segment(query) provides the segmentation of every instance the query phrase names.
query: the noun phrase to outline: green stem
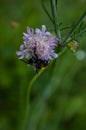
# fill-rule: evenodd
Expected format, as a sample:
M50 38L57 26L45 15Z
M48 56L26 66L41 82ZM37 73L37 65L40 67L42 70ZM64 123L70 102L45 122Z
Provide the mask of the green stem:
M67 44L75 39L80 36L84 34L82 33L86 33L86 29L83 30L79 33L74 36L74 38L69 38L71 39L67 41L66 44Z
M57 23L57 0L50 0L51 2L51 7L53 19L54 23L54 27L56 35L59 39L59 40L61 44L61 34L59 26Z
M57 1L59 0L55 0L56 2L56 10L57 8Z
M44 0L41 0L41 3L43 8L45 12L48 16L51 22L54 24L54 22L52 18L46 8L44 4Z
M79 26L81 23L86 14L86 10L81 17L72 29L64 40L63 43L64 44L66 44L67 40L69 39Z
M54 22L54 27L56 35L58 35L57 28L57 13L56 0L50 0L51 2L51 6L52 14Z
M31 89L33 85L36 80L41 74L44 70L43 68L42 70L40 70L38 74L35 75L35 76L31 81L28 87L27 91L26 104L26 110L25 114L26 112L25 117L23 126L23 130L27 130L28 128L28 121L29 117L30 103L30 95Z
M61 27L61 31L65 31L64 30L72 28L72 26L70 25L62 28Z
M75 35L75 38L77 38L77 37L82 35L82 34L86 32L86 28L84 29L79 33Z

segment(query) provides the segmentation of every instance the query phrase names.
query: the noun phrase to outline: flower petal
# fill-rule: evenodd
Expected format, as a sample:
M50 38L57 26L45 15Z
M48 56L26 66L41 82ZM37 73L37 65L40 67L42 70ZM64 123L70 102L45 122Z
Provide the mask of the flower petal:
M37 28L36 30L36 34L41 34L41 30Z
M44 33L46 30L46 26L44 25L42 25L42 32Z
M23 59L24 57L24 55L21 55L19 58L19 59Z
M50 32L46 32L47 37L48 36L51 36L51 33Z
M20 47L21 52L24 48L24 45L22 44Z
M31 34L31 32L30 27L27 27L27 33L30 34Z
M21 51L16 51L16 53L19 57L22 53Z
M55 58L59 57L58 56L58 54L54 53L53 56Z

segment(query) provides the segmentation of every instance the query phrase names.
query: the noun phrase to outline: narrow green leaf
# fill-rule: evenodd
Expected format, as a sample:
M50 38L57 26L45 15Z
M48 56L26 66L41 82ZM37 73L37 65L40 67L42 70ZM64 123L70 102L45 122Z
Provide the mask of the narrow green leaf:
M51 7L52 15L54 22L54 26L55 32L57 35L57 13L56 4L56 0L50 0L51 4Z
M54 28L56 35L59 39L59 40L61 44L61 39L62 41L61 36L61 32L59 26L59 24L57 24L57 0L50 0L51 6L52 15L54 22Z
M81 24L82 23L83 19L86 15L86 11L85 11L78 21L74 26L65 39L64 38L63 44L66 44L66 42L72 35Z
M86 28L85 28L77 34L76 33L75 38L79 37L80 36L84 33L86 32Z
M44 1L45 0L41 0L41 3L44 10L47 15L52 23L54 24L54 22L48 11L45 6Z
M57 0L56 1L56 10L57 8Z

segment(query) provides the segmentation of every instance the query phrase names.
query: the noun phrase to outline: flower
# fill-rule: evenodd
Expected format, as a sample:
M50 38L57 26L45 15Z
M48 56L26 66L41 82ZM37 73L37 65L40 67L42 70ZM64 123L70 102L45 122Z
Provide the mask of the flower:
M27 27L27 33L23 33L24 36L23 37L24 43L20 46L20 50L15 53L19 56L19 59L23 60L21 59L25 59L27 62L27 64L32 65L37 71L37 69L41 69L43 67L47 66L52 58L56 58L59 56L55 53L54 49L57 45L56 43L58 42L58 38L54 36L52 36L50 32L46 32L46 26L44 25L42 25L42 30L41 30L37 28L36 28L34 32L34 29L30 29L30 27Z

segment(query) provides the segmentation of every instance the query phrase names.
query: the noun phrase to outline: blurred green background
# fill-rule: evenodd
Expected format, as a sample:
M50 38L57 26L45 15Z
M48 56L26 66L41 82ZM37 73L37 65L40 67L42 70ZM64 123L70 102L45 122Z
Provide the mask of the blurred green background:
M86 130L86 32L84 36L79 38L79 51L76 56L68 50L61 55L58 59L54 60L43 72L37 79L34 83L31 89L30 99L31 99L30 113L28 119L28 130ZM16 51L19 50L19 45L23 42L22 37L22 33L26 31L26 27L29 26L33 28L37 27L41 28L41 25L46 25L49 31L52 25L50 21L42 8L41 4L41 0L4 0L0 0L0 58L0 114L0 130L22 130L22 125L24 121L24 117L26 109L26 96L28 87L30 82L36 74L32 67L28 68L27 65L20 61L16 55ZM59 22L61 22L64 24L61 26L69 25L78 20L81 15L86 8L86 0L58 0L58 14ZM47 6L48 8L48 2L46 2Z

